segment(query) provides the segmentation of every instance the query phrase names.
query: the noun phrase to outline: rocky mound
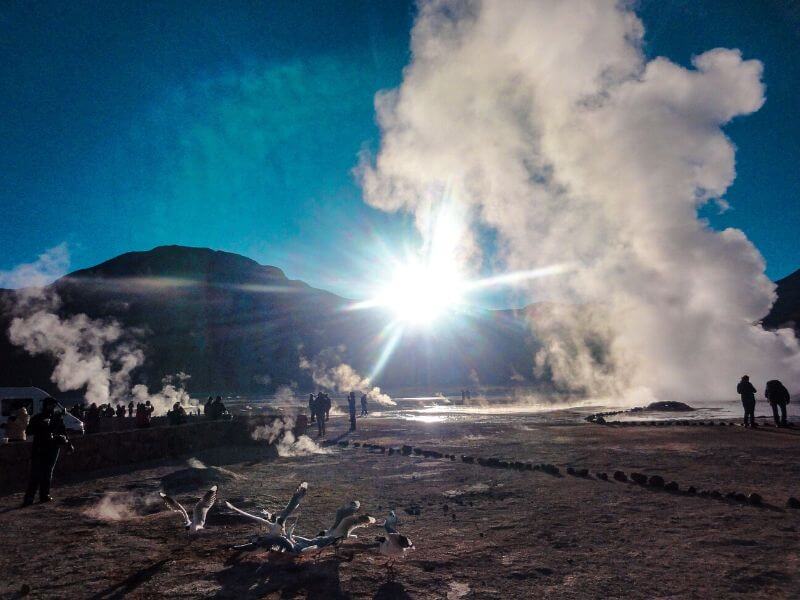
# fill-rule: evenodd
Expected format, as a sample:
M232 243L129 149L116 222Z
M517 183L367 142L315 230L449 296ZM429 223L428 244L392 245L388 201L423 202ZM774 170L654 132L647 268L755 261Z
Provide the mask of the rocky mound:
M675 401L660 401L649 404L645 409L651 411L672 412L683 412L694 411L695 409L684 403Z

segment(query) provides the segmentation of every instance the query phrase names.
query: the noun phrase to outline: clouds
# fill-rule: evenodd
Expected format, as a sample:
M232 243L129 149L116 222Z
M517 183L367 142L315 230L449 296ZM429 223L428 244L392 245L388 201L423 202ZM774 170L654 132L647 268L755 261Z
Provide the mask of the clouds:
M761 379L781 376L800 384L797 343L789 332L769 333L751 325L766 314L775 297L760 254L739 230L712 231L696 214L699 206L722 197L735 177L734 147L721 128L730 120L756 111L764 103L761 62L743 59L738 50L714 49L695 57L689 70L662 58L647 61L640 47L644 29L634 13L613 1L528 1L464 2L444 1L423 2L412 35L413 60L399 89L377 95L376 107L383 136L375 161L362 163L360 173L367 201L380 209L411 211L422 223L444 197L465 206L475 225L488 226L498 233L502 258L508 269L531 269L569 261L581 267L565 276L535 280L531 298L544 296L560 301L531 323L545 346L536 358L539 372L570 388L597 394L641 394L678 398L730 396L731 384L744 370Z
M62 243L43 252L34 262L21 264L8 271L0 271L0 288L10 288L14 289L30 287L41 287L48 284L66 274L70 261L69 251L66 243Z

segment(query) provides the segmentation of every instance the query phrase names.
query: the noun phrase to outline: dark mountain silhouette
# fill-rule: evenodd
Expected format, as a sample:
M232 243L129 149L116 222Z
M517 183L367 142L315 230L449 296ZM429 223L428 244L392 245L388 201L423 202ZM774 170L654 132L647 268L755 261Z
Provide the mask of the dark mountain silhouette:
M279 268L261 265L241 255L201 248L166 246L147 251L126 253L101 264L69 274L48 287L61 297L60 316L84 313L93 318L114 318L137 335L146 353L146 364L134 373L134 380L157 388L162 377L181 371L191 374L190 388L197 393L265 393L295 381L303 390L313 386L309 373L299 367L301 355L312 359L325 349L342 347L341 357L366 377L371 372L384 347L389 316L380 310L347 310L351 301L286 277ZM451 385L475 387L474 376L484 384L508 384L522 376L530 380L535 347L521 313L514 311L486 311L456 319L449 327L405 335L374 383L388 387L409 386L428 388ZM54 390L49 380L54 362L42 356L32 357L9 342L7 333L17 292L0 291L3 309L0 313L0 385L36 385Z
M800 326L800 269L785 277L776 282L777 288L776 290L778 297L769 314L763 321L764 326L768 328L788 327L792 327L796 329Z

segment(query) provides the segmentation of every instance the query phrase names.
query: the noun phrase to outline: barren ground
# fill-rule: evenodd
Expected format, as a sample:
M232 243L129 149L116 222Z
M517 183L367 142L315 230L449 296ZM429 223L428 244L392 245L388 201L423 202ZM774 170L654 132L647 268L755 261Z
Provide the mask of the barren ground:
M153 463L118 472L97 473L54 486L55 503L17 510L21 495L0 496L0 597L16 597L28 585L30 597L65 598L175 597L266 598L722 598L741 597L800 598L800 511L784 508L788 495L800 496L800 432L732 427L608 427L589 425L538 425L521 417L514 425L483 423L429 424L386 419L361 420L359 433L341 439L398 447L404 443L441 452L557 464L563 476L492 468L435 458L383 454L351 446L312 456L271 458L260 448L245 447L205 452L196 458L238 474L220 484L220 500L209 516L207 530L192 538L183 531L177 516L152 500L164 476L187 467L185 461ZM225 498L246 507L277 506L305 479L310 489L302 504L298 532L311 535L327 525L337 507L354 497L362 501L362 510L380 518L393 506L401 517L400 531L412 538L417 549L397 564L393 576L374 546L380 528L362 529L338 550L295 559L265 552L236 553L230 546L244 542L256 528L222 508ZM699 489L761 493L765 507L671 493L633 484L598 480L593 474L618 470L655 474ZM119 520L90 513L109 492ZM177 499L193 504L203 488L186 481ZM328 428L331 440L345 433L347 421L335 417ZM590 468L589 478L566 476L567 466ZM420 515L406 514L415 505Z

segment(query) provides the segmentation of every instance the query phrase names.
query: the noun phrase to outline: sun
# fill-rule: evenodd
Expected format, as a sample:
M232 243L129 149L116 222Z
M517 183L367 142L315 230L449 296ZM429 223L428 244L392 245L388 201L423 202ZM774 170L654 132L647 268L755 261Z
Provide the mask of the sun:
M407 325L428 326L448 313L456 310L463 300L464 281L456 264L440 265L413 260L397 266L387 284L378 293L375 304L388 308L397 320Z

